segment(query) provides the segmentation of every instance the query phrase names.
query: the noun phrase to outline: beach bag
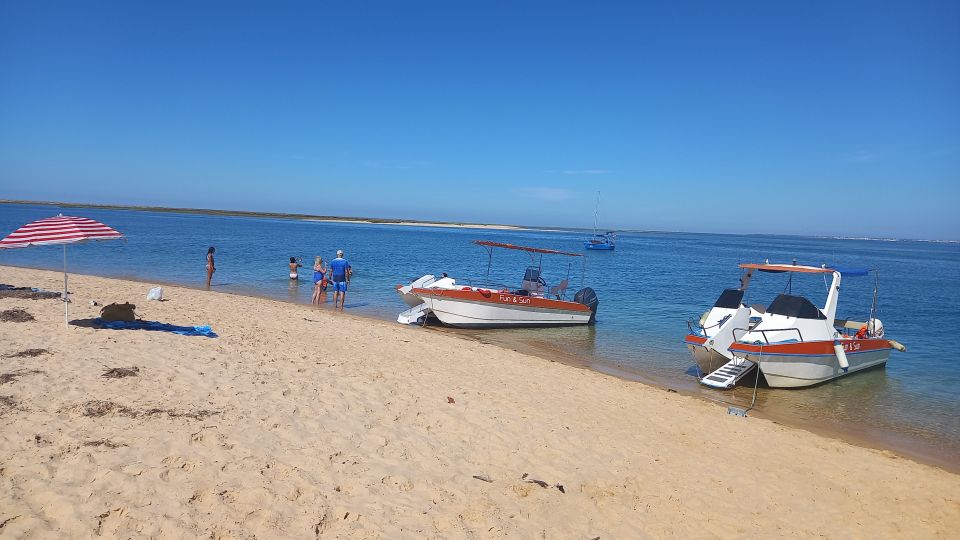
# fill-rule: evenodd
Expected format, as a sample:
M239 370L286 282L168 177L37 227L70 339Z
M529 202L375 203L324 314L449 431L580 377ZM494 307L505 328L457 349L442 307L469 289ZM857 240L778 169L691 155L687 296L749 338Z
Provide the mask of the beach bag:
M103 307L101 310L101 314L100 318L106 321L124 321L131 322L136 320L135 310L136 306L129 303L119 304L113 303Z
M155 287L150 289L147 295L147 300L154 300L161 301L163 294L163 289L160 287Z

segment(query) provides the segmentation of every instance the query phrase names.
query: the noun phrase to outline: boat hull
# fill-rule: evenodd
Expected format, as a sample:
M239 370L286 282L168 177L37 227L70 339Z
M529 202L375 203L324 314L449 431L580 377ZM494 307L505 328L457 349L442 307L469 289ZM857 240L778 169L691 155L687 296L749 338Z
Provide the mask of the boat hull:
M585 249L592 250L602 250L611 251L615 249L615 245L611 244L594 244L590 242L584 242Z
M705 347L706 338L690 334L685 339L685 343L688 349L692 354L700 372L705 375L710 373L718 369L731 360L715 350Z
M798 388L816 385L853 373L885 364L893 348L886 339L868 339L858 340L852 339L841 341L849 366L846 370L842 368L833 348L834 341L822 341L764 345L737 343L729 348L734 355L745 358L757 363L768 385L774 388Z
M593 313L587 306L572 302L525 296L481 290L467 290L457 291L418 289L415 292L443 324L455 327L470 328L540 327L581 325L590 324Z

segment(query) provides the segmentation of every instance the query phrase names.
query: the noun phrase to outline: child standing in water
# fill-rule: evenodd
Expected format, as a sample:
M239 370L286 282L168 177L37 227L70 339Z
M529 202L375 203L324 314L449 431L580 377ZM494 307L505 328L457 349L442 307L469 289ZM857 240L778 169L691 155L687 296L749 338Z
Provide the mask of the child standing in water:
M321 299L325 292L327 284L326 271L324 267L322 256L315 256L314 273L313 279L315 286L313 294L313 304L321 304Z

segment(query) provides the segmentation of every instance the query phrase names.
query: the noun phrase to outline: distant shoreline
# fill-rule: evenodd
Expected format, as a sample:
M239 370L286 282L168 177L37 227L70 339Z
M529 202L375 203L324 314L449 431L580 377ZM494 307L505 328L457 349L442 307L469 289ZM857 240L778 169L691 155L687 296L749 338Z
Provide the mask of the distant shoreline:
M252 211L129 205L115 205L48 201L14 200L0 199L0 205L7 204L41 205L74 208L88 208L110 210L124 210L221 216L282 219L306 221L365 224L470 229L529 231L582 233L591 229L574 227L498 224L417 220L411 219L358 217L350 216L330 216L295 213L267 212ZM691 234L707 234L727 236L766 236L808 238L847 241L920 242L944 244L960 244L960 239L930 239L854 236L814 234L807 235L795 234L704 232L692 231L643 229L609 229L622 233Z
M128 210L202 215L286 219L304 221L349 223L427 227L460 228L498 230L562 230L558 228L546 229L513 225L458 222L426 221L406 219L330 216L294 213L260 212L237 210L230 210L123 205L113 205L48 201L6 200L0 200L0 204L23 204L78 208L87 208L109 210Z

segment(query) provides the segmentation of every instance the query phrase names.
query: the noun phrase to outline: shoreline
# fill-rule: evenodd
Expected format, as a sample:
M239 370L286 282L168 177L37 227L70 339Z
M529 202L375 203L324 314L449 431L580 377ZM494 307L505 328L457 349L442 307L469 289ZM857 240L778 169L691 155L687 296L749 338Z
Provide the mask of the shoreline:
M725 408L731 405L746 408L743 403L734 402L732 394L721 394L717 397L705 393L695 384L675 384L606 358L596 357L585 363L559 351L548 351L519 342L508 342L487 339L482 332L436 326L416 329L530 356L618 379L650 388L679 394L719 408ZM938 453L926 446L911 444L912 440L901 435L893 440L901 440L902 444L891 443L890 434L886 438L873 436L856 427L835 422L825 425L816 419L804 420L771 413L760 408L749 410L750 416L822 437L881 452L892 453L920 464L938 468L952 474L960 474L960 460L949 460L951 454L944 452ZM199 292L208 292L280 303L286 305L310 307L320 312L332 312L327 303L317 309L309 304L300 303L260 294L251 289L239 292L217 290L215 285L209 292L202 286L159 280L150 281L134 276L111 277L94 274L78 274L70 273L71 277L79 276L128 282L149 286L177 287ZM379 317L372 314L346 312L344 313L359 320L374 321L403 328L389 317ZM58 272L48 268L29 266L8 265L0 265L0 272L7 268L36 270L46 272ZM732 399L724 400L723 395Z
M109 536L416 537L735 537L792 534L838 537L947 536L960 525L960 477L942 469L757 418L745 420L698 399L441 332L426 332L358 315L244 295L167 285L163 302L144 301L144 282L72 274L71 320L95 318L101 303L134 301L141 318L177 324L210 324L219 337L212 339L138 330L115 331L79 325L64 329L62 306L57 301L2 298L2 309L25 308L36 321L0 323L4 349L0 410L0 519L9 535ZM62 281L59 272L4 266L2 282L53 289ZM107 379L105 370L138 368L134 376ZM10 356L40 347L48 350L41 355Z

